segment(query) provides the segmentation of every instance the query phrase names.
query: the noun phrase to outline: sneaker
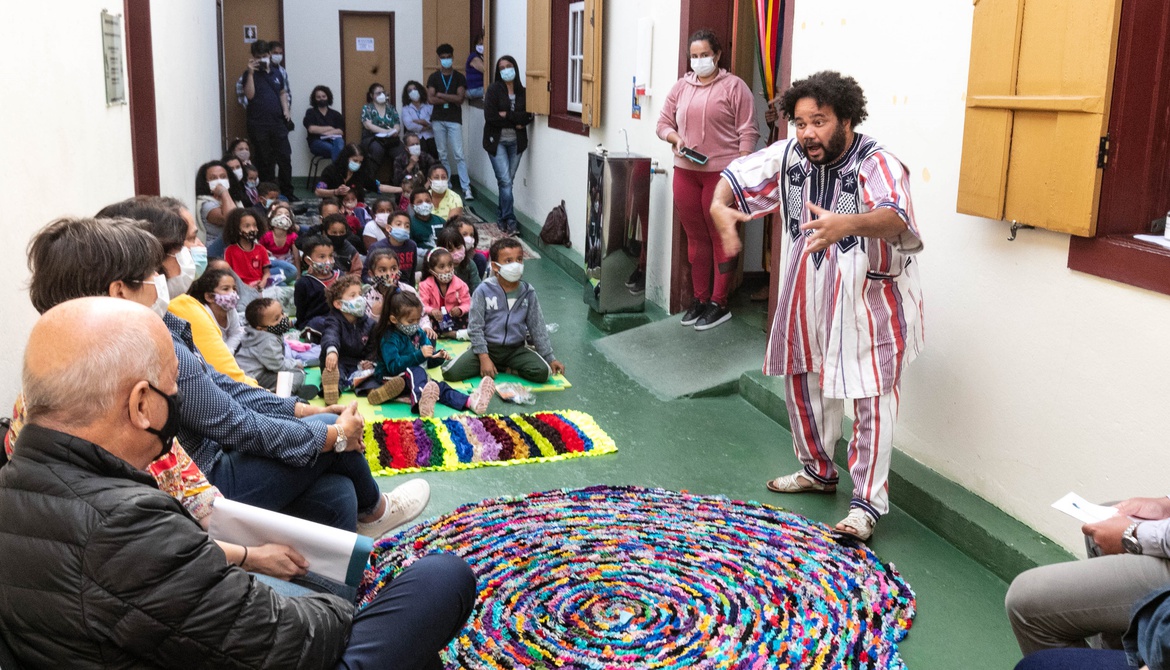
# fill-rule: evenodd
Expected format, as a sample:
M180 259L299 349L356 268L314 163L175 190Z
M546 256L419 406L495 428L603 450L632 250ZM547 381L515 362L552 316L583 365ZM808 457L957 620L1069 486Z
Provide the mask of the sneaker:
M628 279L625 285L633 294L644 293L645 289L645 273L640 269L635 269Z
M681 321L681 326L693 326L708 308L709 303L695 299L690 307L685 313Z
M331 371L322 367L321 373L322 385L322 394L327 405L333 405L337 403L339 398L339 386L340 378L339 369L335 368Z
M455 336L456 339L462 341L470 341L468 329L460 329L456 331Z
M366 523L359 522L357 529L358 534L376 539L380 539L391 531L417 518L428 505L430 493L430 488L426 480L415 478L382 495L385 505L384 511L379 519Z
M421 393L418 408L418 413L420 417L433 417L434 413L434 409L440 395L440 390L438 384L432 380L425 385Z
M694 326L697 331L702 331L713 328L727 321L731 318L731 314L728 308L721 306L716 303L710 303L702 315L697 321Z
M487 410L489 404L495 392L494 380L490 377L484 377L470 397L468 401L468 407L477 414L484 414Z
M464 201L474 201L474 196L472 190L469 188L464 191Z
M400 375L387 380L379 387L370 391L367 397L368 402L372 405L379 405L384 404L399 397L405 391L405 381Z

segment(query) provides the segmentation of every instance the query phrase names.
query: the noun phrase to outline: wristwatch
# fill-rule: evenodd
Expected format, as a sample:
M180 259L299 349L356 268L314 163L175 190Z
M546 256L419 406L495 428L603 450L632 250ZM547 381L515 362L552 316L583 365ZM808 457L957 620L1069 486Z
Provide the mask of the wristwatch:
M340 427L335 425L336 433L336 437L334 445L334 450L337 452L344 452L347 447L347 437L344 431Z
M1141 522L1134 522L1126 528L1121 537L1121 543L1123 548L1126 553L1138 555L1142 554L1142 548L1136 537L1136 531Z

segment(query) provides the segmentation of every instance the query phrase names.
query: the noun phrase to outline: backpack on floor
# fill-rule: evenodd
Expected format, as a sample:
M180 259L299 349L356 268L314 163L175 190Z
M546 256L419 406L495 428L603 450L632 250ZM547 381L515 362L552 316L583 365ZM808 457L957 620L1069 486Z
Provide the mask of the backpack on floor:
M549 245L563 245L571 248L565 201L563 199L560 204L552 209L547 216L540 233L541 241Z

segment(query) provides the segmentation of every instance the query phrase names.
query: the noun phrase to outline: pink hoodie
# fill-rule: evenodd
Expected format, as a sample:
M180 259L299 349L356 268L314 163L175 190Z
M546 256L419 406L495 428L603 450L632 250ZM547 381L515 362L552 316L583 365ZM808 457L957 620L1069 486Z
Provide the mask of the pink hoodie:
M693 71L686 73L670 90L660 114L657 126L657 135L664 140L671 131L676 131L682 138L685 146L707 156L707 164L701 165L676 155L674 161L675 167L706 172L720 172L743 151L749 153L755 151L759 133L754 116L754 103L751 90L743 80L722 68L713 80L703 85Z

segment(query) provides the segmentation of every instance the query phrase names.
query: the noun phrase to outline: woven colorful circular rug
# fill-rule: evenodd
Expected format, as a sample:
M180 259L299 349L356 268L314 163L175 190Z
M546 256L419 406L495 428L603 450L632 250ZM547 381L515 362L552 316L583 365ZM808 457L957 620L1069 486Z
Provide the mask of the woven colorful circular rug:
M359 606L368 602L382 585L417 557L436 552L454 552L469 562L478 577L479 595L471 620L443 654L447 668L560 668L614 670L641 668L868 668L905 668L897 650L915 617L915 594L892 567L882 564L867 547L840 545L825 525L761 504L647 488L598 486L575 490L552 491L472 503L379 543L359 596Z

